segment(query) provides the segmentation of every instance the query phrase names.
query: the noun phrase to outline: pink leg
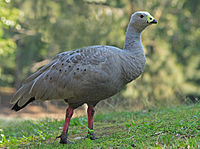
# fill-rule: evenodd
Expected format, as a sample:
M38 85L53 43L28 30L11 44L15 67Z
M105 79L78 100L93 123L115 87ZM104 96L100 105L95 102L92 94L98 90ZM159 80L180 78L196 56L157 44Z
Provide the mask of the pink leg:
M70 121L71 118L73 114L73 109L70 107L68 107L66 111L66 116L64 125L63 130L63 134L67 134Z
M61 138L60 141L60 143L65 144L66 144L70 143L68 139L67 140L67 135L68 129L70 122L70 120L73 114L73 109L70 107L68 107L66 111L66 116L64 125L62 134L58 137L56 138Z
M94 136L93 127L93 118L94 114L95 110L94 112L94 107L92 106L88 106L87 112L88 114L88 127L90 130L88 132L88 136L91 140L95 140L97 138Z

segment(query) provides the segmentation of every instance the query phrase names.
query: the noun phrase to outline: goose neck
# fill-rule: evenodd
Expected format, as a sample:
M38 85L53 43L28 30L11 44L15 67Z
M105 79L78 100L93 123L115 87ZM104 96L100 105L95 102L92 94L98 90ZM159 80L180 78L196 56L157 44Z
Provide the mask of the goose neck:
M141 32L137 32L135 28L134 30L134 27L129 24L128 28L127 29L125 41L124 48L124 50L134 51L136 50L140 50L142 48L141 39Z

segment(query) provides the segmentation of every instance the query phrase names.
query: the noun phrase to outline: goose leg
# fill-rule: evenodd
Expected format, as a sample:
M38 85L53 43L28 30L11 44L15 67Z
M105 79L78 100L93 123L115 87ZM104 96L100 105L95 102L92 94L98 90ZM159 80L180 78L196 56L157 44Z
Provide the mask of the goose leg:
M56 138L60 138L60 143L63 144L68 144L71 142L67 139L68 135L67 134L70 121L71 118L73 114L73 109L70 107L68 107L66 111L66 116L64 125L62 134Z
M88 105L87 113L88 115L88 129L89 127L88 136L87 137L91 139L92 140L93 140L97 139L94 134L93 125L93 119L94 113L95 111L93 106Z

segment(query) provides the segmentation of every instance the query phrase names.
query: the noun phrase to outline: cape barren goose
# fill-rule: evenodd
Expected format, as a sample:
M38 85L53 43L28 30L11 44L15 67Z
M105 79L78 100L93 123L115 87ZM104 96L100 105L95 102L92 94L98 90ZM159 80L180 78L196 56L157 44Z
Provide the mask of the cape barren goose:
M70 121L73 114L73 110L85 103L87 103L88 107L87 111L88 115L88 128L93 130L93 126L94 106L100 101L112 96L118 92L128 83L140 76L144 69L146 60L141 41L141 33L147 26L158 23L148 12L143 11L133 13L127 28L125 43L123 50L116 47L101 45L92 46L61 53L54 57L51 62L27 78L21 88L16 92L11 101L13 105L12 110L18 111L34 100L42 100L42 101L54 99L63 99L69 105L66 111L66 117L62 133L59 137L62 144L70 143L67 138L67 134ZM88 137L93 140L96 139L93 131L88 131Z

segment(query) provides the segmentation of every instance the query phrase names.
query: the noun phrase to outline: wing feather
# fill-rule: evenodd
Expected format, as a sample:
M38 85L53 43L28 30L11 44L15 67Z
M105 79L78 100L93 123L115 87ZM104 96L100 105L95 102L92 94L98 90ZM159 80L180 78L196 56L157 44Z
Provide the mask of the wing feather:
M32 81L44 72L48 69L49 69L50 66L54 64L57 60L56 59L52 61L43 67L41 69L30 76L24 81L24 85L25 84L29 82Z
M29 101L31 97L30 94L24 94L20 99L18 103L18 106L21 107L28 102L28 99Z
M19 89L17 91L13 96L10 102L12 104L13 104L22 97L25 93L29 91L30 87L32 86L32 82L28 82L30 83L25 84Z

